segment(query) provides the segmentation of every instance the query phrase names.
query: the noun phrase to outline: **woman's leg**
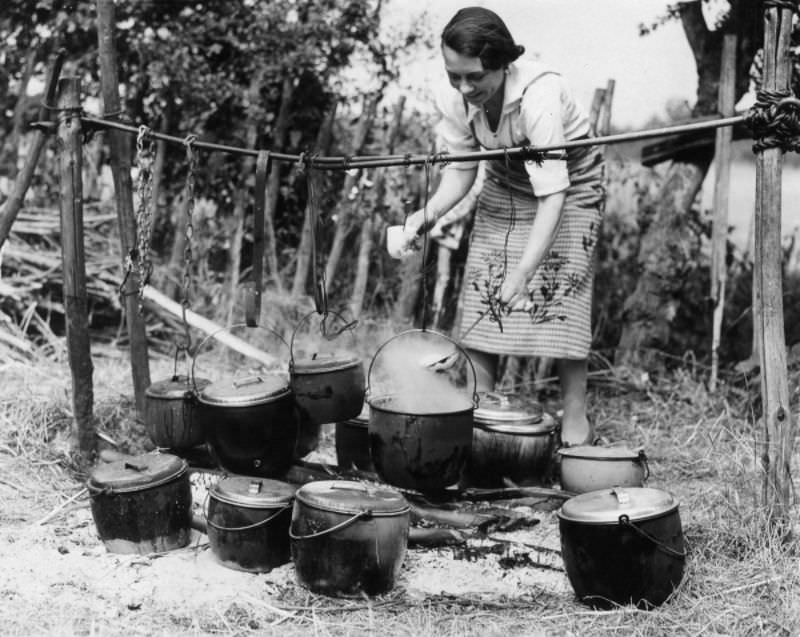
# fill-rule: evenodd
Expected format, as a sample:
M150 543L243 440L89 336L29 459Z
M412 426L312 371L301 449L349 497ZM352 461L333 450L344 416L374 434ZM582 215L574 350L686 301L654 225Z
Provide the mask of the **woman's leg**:
M476 386L476 390L480 392L490 391L494 391L498 361L498 355L468 348L466 351L470 358L475 369L476 377L477 381Z
M557 365L561 388L563 407L563 412L561 436L562 442L571 445L593 442L594 433L587 417L587 359L558 359Z

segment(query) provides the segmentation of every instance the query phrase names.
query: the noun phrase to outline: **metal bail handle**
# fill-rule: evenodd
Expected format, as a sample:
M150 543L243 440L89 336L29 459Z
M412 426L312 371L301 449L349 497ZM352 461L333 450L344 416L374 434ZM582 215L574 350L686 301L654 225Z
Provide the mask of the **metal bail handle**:
M321 326L324 337L328 340L332 340L337 337L346 330L351 330L359 324L357 320L346 322L343 316L339 313L332 310L326 310L321 319ZM294 369L294 347L297 334L300 327L314 315L318 312L316 310L306 314L297 324L294 329L289 343L290 355L290 368ZM329 315L333 315L342 322L343 326L336 331L328 334L326 324L327 319Z
M378 347L370 362L367 373L367 385L366 392L367 396L371 395L371 375L374 364L382 350L392 341L402 336L413 333L422 333L435 334L450 342L465 358L469 364L472 373L473 383L473 389L472 393L473 399L473 408L478 408L480 400L477 389L477 376L474 364L464 348L452 338L442 333L423 329L416 328L404 331L397 334L388 339Z
M256 165L255 188L252 271L253 275L253 285L245 289L245 324L249 327L257 327L261 312L261 298L263 283L263 269L265 234L266 180L270 165L270 151L258 151Z
M197 387L196 380L195 369L197 360L206 344L209 341L222 332L229 332L236 328L248 326L244 323L238 323L226 327L222 327L207 335L200 343L196 349L192 361L190 375L192 386L192 393L195 399L199 395L199 391ZM276 329L261 325L254 326L259 327L273 334L288 347L290 346Z

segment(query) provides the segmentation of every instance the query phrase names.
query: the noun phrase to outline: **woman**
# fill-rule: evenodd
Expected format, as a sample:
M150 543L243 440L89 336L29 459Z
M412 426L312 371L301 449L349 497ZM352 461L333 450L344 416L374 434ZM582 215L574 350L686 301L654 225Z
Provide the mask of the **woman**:
M478 374L478 390L494 389L499 355L550 357L556 359L563 400L562 443L568 446L594 442L594 433L586 414L587 359L591 341L591 310L594 250L604 203L603 158L595 147L583 147L538 161L504 158L487 161L485 182L479 196L464 277L460 334ZM524 146L545 147L590 136L589 120L560 75L538 62L519 60L525 48L516 44L503 21L489 9L474 7L458 11L442 32L442 54L450 85L436 100L442 118L437 129L445 152L457 153ZM468 192L477 174L477 162L452 162L444 167L439 185L425 207L406 219L405 243L407 248Z

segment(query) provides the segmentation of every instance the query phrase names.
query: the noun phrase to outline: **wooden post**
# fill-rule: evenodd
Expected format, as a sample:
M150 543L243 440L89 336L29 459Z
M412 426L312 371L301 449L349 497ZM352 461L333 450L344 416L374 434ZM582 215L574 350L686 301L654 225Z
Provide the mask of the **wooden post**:
M80 114L80 79L75 77L61 79L58 84L58 108L62 109L58 129L62 256L64 305L66 320L66 333L68 357L72 378L73 395L72 400L76 439L82 466L87 467L93 462L96 443L93 415L93 404L92 365L88 324L88 305L86 283L82 197L82 136Z
M756 153L756 202L754 282L759 352L764 431L763 445L759 446L764 473L762 495L765 512L771 525L785 537L790 534L791 499L793 488L789 469L795 435L794 419L791 415L782 300L781 196L783 151L779 148L769 148ZM763 90L784 92L789 90L790 66L789 54L792 13L790 9L769 6L764 13L764 45Z
M606 88L603 95L603 102L597 124L598 135L606 135L610 134L610 129L612 106L615 88L615 79L608 79Z
M22 207L26 193L29 187L40 155L46 141L46 133L42 130L36 130L33 134L29 152L22 169L16 176L14 186L0 213L0 247L1 249L19 212ZM60 49L50 63L46 80L43 100L45 104L52 106L55 100L57 84L66 53L64 49ZM39 121L50 121L50 111L43 105L39 112Z
M131 175L131 149L127 133L109 128L108 134L109 138L110 155L115 191L121 248L124 268L125 258L136 245L136 222L134 214ZM137 293L139 282L135 272L131 272L124 289L127 327L130 341L130 356L136 408L140 418L144 412L146 388L150 385L150 376L147 337L143 317L139 314ZM117 67L117 58L114 40L115 13L114 0L97 0L99 55L102 93L105 117L114 120L121 108Z
M715 158L716 167L714 191L714 217L712 227L711 285L710 296L714 303L712 345L712 360L709 385L710 392L716 391L718 372L718 355L724 306L727 274L726 267L726 251L728 224L730 180L733 132L731 127L721 127L716 129ZM736 34L725 34L723 41L721 71L718 95L718 110L722 117L734 116L735 100L736 53L737 39Z

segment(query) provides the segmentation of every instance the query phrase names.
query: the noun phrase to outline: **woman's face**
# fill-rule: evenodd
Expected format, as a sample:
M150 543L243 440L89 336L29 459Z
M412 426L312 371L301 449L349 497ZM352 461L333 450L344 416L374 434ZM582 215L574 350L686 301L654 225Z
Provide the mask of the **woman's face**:
M446 45L442 45L442 51L446 71L451 85L459 91L468 102L476 106L480 106L484 104L502 87L505 73L504 69L488 70L484 68L480 58L461 55Z

